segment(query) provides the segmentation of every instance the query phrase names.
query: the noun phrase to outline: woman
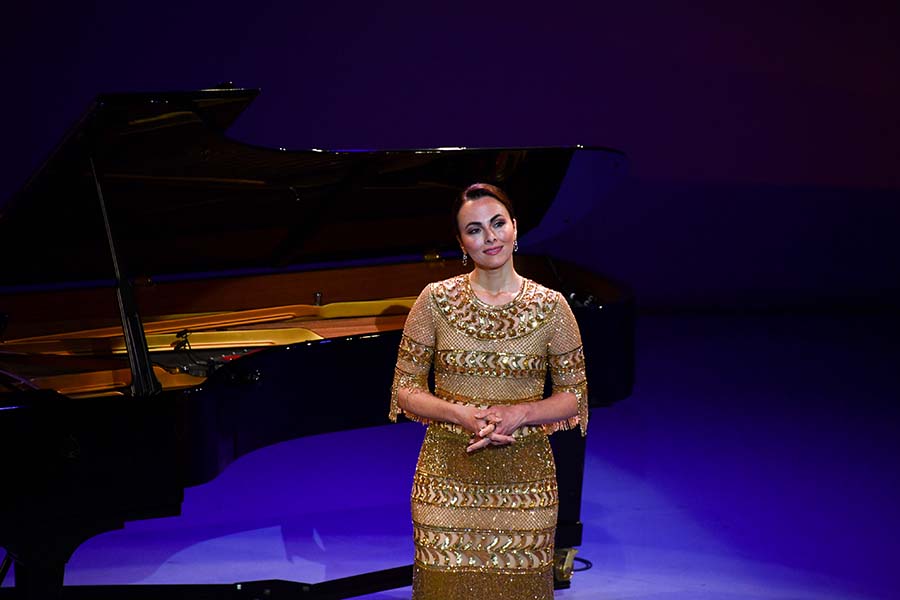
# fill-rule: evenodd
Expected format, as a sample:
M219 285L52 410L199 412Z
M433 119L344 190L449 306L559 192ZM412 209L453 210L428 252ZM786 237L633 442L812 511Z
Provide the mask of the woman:
M584 435L588 420L586 378L579 331L572 312L562 295L518 275L513 263L517 231L512 205L503 191L487 183L468 187L455 202L456 229L465 264L470 256L474 271L426 286L409 312L399 350L390 411L392 421L400 413L429 425L417 465L412 494L415 553L413 596L414 600L549 599L553 596L552 559L558 500L555 467L546 434L579 425ZM553 393L543 398L546 369L552 374ZM428 374L433 364L435 371L435 390L428 389Z

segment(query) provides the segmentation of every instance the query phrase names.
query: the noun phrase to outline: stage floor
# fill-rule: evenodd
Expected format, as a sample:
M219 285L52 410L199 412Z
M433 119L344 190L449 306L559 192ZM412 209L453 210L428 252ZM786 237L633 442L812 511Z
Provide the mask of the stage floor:
M900 318L852 316L644 316L638 322L637 386L632 397L614 407L592 411L582 508L585 541L578 554L594 563L591 570L575 574L572 588L556 593L560 599L699 600L856 600L897 598L900 587L900 524L898 471L900 410ZM244 456L211 483L187 490L181 517L136 522L89 540L76 551L67 568L66 584L226 583L265 579L317 582L410 563L413 555L408 497L422 426L407 423L290 441ZM409 588L362 596L370 600L409 598ZM309 402L298 389L297 405ZM369 401L387 405L387 395ZM337 385L333 402L342 400Z

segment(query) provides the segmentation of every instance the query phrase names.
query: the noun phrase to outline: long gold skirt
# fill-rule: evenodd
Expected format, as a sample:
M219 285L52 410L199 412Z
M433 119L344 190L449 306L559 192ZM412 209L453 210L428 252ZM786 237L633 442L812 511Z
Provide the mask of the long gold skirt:
M480 598L495 600L550 600L553 596L552 564L558 505L558 493L553 458L546 435L539 433L525 436L508 446L491 446L471 454L465 453L469 435L436 424L429 426L419 457L411 497L415 549L413 600L476 600Z

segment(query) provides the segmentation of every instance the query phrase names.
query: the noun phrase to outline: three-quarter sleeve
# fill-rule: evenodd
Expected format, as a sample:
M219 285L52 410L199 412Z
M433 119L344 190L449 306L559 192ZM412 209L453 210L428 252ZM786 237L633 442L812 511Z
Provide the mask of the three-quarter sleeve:
M570 392L576 396L578 410L577 414L569 419L544 426L548 433L562 429L569 429L579 425L582 435L586 435L589 413L585 361L579 328L571 309L563 296L559 294L554 322L555 329L551 337L548 348L548 364L551 376L553 393Z
M398 394L400 389L429 391L428 384L428 375L433 362L435 341L435 327L431 304L431 285L424 288L411 308L405 323L399 347L390 401L389 417L394 423L401 412L409 419L424 422L428 421L416 415L402 410L398 403Z

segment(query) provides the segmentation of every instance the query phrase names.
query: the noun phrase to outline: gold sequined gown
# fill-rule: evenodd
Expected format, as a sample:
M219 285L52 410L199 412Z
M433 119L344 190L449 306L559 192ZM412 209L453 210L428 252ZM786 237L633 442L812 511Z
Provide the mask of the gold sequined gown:
M478 300L465 274L426 286L414 304L406 322L398 355L390 412L393 421L400 412L396 392L402 388L428 390L428 372L435 368L435 395L449 401L482 407L542 400L547 368L551 372L554 391L570 391L578 398L578 415L561 423L517 429L515 444L488 447L470 454L465 451L471 435L454 424L430 422L418 461L411 496L415 548L413 600L502 600L551 599L553 595L552 559L558 500L555 466L546 434L579 425L584 435L588 418L584 361L578 328L568 304L559 293L526 279L514 301L497 307Z

